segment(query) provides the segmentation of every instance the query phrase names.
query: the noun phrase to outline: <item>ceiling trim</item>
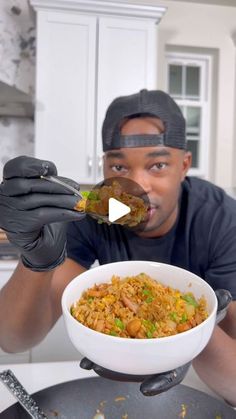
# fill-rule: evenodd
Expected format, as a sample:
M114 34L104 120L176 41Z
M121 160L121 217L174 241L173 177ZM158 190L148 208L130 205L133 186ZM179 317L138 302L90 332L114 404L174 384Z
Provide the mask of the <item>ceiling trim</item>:
M168 0L174 3L184 2L190 4L188 3L195 4L210 6L214 6L231 7L236 7L236 1L234 0Z
M158 6L134 4L130 4L123 2L119 1L101 0L29 0L34 9L38 11L41 10L49 10L82 12L88 14L96 14L131 17L138 18L154 19L158 23L166 12L167 7L162 6Z

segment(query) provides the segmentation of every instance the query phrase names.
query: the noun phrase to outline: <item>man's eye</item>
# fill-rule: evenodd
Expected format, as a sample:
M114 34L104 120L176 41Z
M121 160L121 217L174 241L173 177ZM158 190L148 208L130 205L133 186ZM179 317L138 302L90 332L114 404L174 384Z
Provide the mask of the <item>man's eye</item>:
M118 173L124 172L122 171L126 171L125 170L124 166L120 165L114 165L112 167L111 165L111 169L115 172Z
M162 170L167 167L167 163L161 162L159 163L154 164L151 168L151 170L155 171L159 171Z

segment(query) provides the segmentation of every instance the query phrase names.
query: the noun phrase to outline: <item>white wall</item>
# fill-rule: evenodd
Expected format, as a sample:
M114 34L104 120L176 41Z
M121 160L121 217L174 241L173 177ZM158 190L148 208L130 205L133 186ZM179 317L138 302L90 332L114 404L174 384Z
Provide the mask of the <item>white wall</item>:
M235 157L236 148L235 117L236 90L235 75L236 68L235 49L236 48L232 38L236 31L236 7L197 4L178 1L173 1L161 0L160 5L169 7L167 12L161 21L159 27L159 64L158 87L166 89L166 75L165 50L166 46L182 46L194 48L202 48L211 49L218 53L218 79L213 86L213 91L216 102L215 134L211 146L212 159L216 162L211 164L210 179L219 185L228 188L236 187L236 175L234 172L233 164ZM157 0L148 0L149 4L157 4ZM128 1L129 2L138 3L142 3L142 0Z
M219 55L218 81L218 85L212 87L216 92L217 105L215 122L216 126L216 138L213 138L211 150L213 157L215 152L215 169L212 173L212 180L224 187L229 188L233 186L233 155L235 139L234 126L235 111L234 107L235 95L235 46L232 39L232 34L236 29L236 8L231 7L213 6L181 3L179 4L168 2L168 11L161 23L159 36L162 44L171 45L184 45L194 47L214 48L218 50ZM162 57L160 57L160 66L164 69L163 62L164 52L162 48ZM163 79L159 82L163 84Z

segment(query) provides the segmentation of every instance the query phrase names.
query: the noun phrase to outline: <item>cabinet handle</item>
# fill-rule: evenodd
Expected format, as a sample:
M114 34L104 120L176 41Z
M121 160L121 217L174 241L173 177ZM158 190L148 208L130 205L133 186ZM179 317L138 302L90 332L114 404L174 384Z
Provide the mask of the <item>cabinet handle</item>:
M103 156L99 156L98 159L98 174L101 175L102 174L103 162Z
M88 172L88 176L90 176L92 172L93 160L91 156L88 156L87 162Z

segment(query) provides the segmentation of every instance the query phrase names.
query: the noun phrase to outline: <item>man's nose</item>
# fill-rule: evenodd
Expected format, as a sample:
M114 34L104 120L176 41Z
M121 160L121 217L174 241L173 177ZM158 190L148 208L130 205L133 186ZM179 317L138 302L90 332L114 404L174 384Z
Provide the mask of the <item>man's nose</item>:
M151 191L152 187L147 175L142 171L137 171L133 173L129 177L134 183L133 188L135 189L132 191L134 195L139 196L143 195L145 192L145 194L149 194Z

